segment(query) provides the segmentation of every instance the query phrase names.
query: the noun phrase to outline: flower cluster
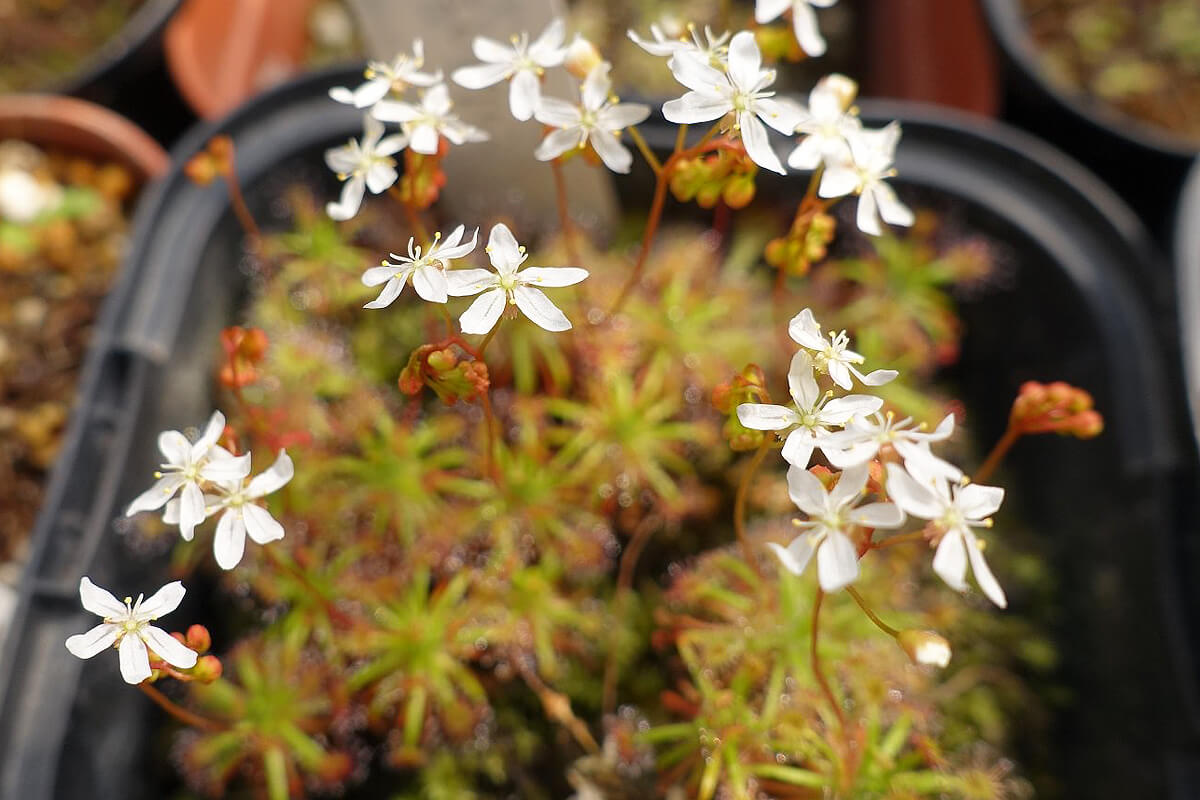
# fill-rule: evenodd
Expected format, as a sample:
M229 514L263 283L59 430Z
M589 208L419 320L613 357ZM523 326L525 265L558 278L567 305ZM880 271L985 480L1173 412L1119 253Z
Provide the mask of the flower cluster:
M990 526L990 516L998 510L1004 495L1002 488L967 483L960 469L932 452L932 444L948 439L954 432L954 415L947 415L933 432L881 412L883 398L866 394L846 394L836 398L833 388L822 392L817 378L822 375L844 392L857 382L867 387L881 386L898 377L894 370L859 371L864 357L850 349L846 331L824 335L810 309L804 309L789 323L789 335L802 348L794 355L788 377L794 407L760 403L742 403L736 411L744 427L785 435L782 455L789 464L788 483L791 499L807 517L796 524L803 532L786 548L774 546L785 568L799 575L815 553L820 586L828 593L842 588L859 578L858 559L871 546L873 530L900 528L908 515L928 521L925 534L936 548L932 568L952 588L964 592L968 563L984 595L1003 608L1006 597L983 557L983 544L971 529ZM841 471L830 490L807 467L818 449L832 466ZM857 505L865 497L872 465L887 465L876 469L882 480L876 483L877 493L889 501ZM856 535L861 543L857 548L851 536Z

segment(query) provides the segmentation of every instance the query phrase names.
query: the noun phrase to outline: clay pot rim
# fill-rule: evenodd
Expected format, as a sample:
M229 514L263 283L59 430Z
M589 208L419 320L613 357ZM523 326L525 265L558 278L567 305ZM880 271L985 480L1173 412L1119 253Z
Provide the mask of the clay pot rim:
M45 146L57 147L99 158L115 160L130 168L142 183L163 175L171 164L168 155L157 142L135 124L119 114L96 104L75 98L49 94L0 95L0 138L14 138Z
M982 0L981 4L990 29L1007 59L1058 103L1075 116L1124 140L1152 151L1158 151L1189 160L1200 154L1200 143L1132 116L1087 95L1081 95L1066 91L1049 80L1037 57L1038 51L1019 12L1017 0Z

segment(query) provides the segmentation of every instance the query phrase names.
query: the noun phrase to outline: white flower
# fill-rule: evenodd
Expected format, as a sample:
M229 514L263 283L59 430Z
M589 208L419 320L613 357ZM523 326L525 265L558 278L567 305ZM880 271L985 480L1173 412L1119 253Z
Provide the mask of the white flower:
M679 53L689 54L701 62L722 70L727 65L729 32L725 32L717 36L708 25L704 29L704 40L694 26L689 26L692 39L667 37L659 25L653 23L649 29L655 41L643 40L634 30L628 30L627 35L636 44L651 55L669 57Z
M274 464L244 485L242 481L216 484L220 494L206 510L210 514L223 510L215 532L214 545L215 560L222 569L230 570L239 563L243 555L246 535L261 546L284 537L284 528L266 509L254 501L276 491L290 481L294 474L293 462L285 451L281 450Z
M810 309L806 308L789 322L789 335L796 343L814 352L816 369L828 374L837 385L845 390L852 389L852 375L866 386L879 386L889 382L899 376L896 370L876 370L864 376L855 366L864 363L864 356L849 349L849 337L844 330L835 334L831 331L828 339L822 334L820 325L815 319Z
M820 449L828 455L827 445L835 441L831 428L843 426L855 416L875 412L882 406L882 399L864 395L849 395L833 400L831 391L822 395L815 379L813 358L806 351L798 351L792 359L788 377L790 390L796 410L781 405L744 403L738 406L737 413L741 425L756 430L789 431L781 453L788 463L801 468L807 467L815 449Z
M764 24L778 18L790 9L793 16L793 29L798 42L807 55L815 57L823 55L826 50L826 43L818 29L814 8L827 8L833 6L838 0L756 0L755 17L757 23Z
M581 102L578 106L553 98L543 98L535 114L537 121L559 129L548 133L534 153L539 161L549 161L572 149L584 147L589 142L608 168L619 173L629 173L633 156L620 142L618 137L620 130L643 121L650 115L650 107L640 104L610 102L609 95L611 84L608 74L611 65L603 61L590 72L581 87Z
M953 433L955 421L954 414L947 414L933 432L925 432L922 427L912 425L912 417L897 420L894 414L876 412L871 415L853 419L847 424L844 431L836 435L825 452L831 464L841 469L873 460L883 445L891 445L904 460L921 460L927 465L927 472L931 469L947 479L958 480L963 476L961 470L930 452L930 443L947 440Z
M853 582L859 575L858 557L853 543L847 534L850 527L895 528L904 523L904 514L900 507L891 502L881 502L855 507L855 502L861 499L868 477L868 468L865 464L843 471L835 486L827 492L819 479L805 469L795 466L789 468L787 477L790 498L808 516L807 520L792 523L804 531L785 548L773 543L769 544L785 567L794 574L801 575L815 552L817 559L818 580L823 592L834 592Z
M480 142L489 140L488 134L480 129L462 121L452 111L453 107L446 84L438 84L422 94L419 105L401 101L383 100L376 104L372 110L372 115L379 120L401 123L409 138L409 145L414 152L432 156L437 153L439 135L457 146L467 142Z
M775 79L775 70L762 70L761 55L752 33L744 30L735 35L730 43L727 70L722 72L688 52L676 52L668 62L676 79L690 90L681 98L669 101L663 105L664 116L671 122L686 124L717 120L732 112L747 153L757 165L780 174L786 174L783 166L770 144L764 122L782 133L793 134L800 117L799 109L794 104L773 99L774 92L764 91Z
M848 131L847 136L851 159L838 163L828 164L822 178L818 193L823 198L838 197L854 193L860 196L856 220L859 230L872 235L882 235L879 218L893 225L911 226L915 220L912 211L898 199L893 189L883 181L896 174L893 166L895 150L901 135L901 128L898 122L892 122L883 129Z
M898 643L915 664L943 668L949 664L952 654L949 642L943 637L932 631L909 629L900 632L896 638Z
M407 256L389 255L400 263L394 264L385 260L381 266L368 269L362 276L362 283L368 287L386 283L377 299L366 304L364 308L375 309L387 307L399 296L410 276L415 290L419 296L430 302L445 303L448 297L446 275L450 260L464 257L474 250L477 242L478 228L468 243L460 244L465 230L464 225L458 225L445 240L441 240L439 232L427 251L423 252L421 247L415 244L415 238L410 237Z
M908 462L907 471L896 464L889 464L887 490L890 497L907 512L915 517L932 521L943 533L933 560L933 569L949 586L958 591L965 591L968 562L980 588L989 599L1001 608L1007 606L1005 594L987 564L983 554L983 542L976 537L971 528L991 526L990 515L998 510L1004 498L1004 488L974 484L951 484L942 477L925 469L921 462Z
M361 205L365 190L369 189L374 194L379 194L395 183L398 178L395 161L392 156L403 149L409 142L402 133L384 137L384 127L379 121L368 115L364 115L364 132L361 142L352 139L344 146L325 151L325 163L344 183L339 201L327 203L326 212L334 220L348 220L356 215Z
M122 604L108 591L94 585L88 577L82 577L79 587L81 602L84 609L103 618L103 622L84 633L71 636L66 641L66 647L74 655L85 660L114 645L118 647L121 675L128 684L138 684L152 676L148 648L161 660L175 667L186 669L196 666L197 654L161 629L149 623L177 608L186 592L180 581L168 583L146 600L140 594L135 603L127 596Z
M857 93L857 83L841 74L832 74L821 79L810 93L808 106L797 126L797 131L806 135L788 158L787 163L792 169L815 170L823 162L838 165L852 158L846 136L861 128L861 123L851 105Z
M425 73L420 71L424 63L423 41L417 38L413 44L413 55L399 53L391 63L370 61L364 72L367 82L352 91L346 87L334 87L329 90L330 97L338 102L352 105L357 108L369 108L392 92L401 93L409 86L427 87L443 81L440 69L434 73Z
M250 473L250 455L235 456L216 443L225 428L225 417L218 411L214 411L201 437L193 444L181 433L173 430L161 433L158 438L158 447L167 460L156 474L158 481L148 490L137 497L126 510L127 517L142 511L161 508L179 491L180 499L177 519L184 539L191 540L196 525L200 524L206 516L204 495L200 485L201 481L215 482L240 480Z
M486 37L478 36L472 40L472 51L482 64L459 68L452 73L452 80L467 89L480 89L491 86L503 80L511 80L509 92L510 111L517 120L526 121L532 117L540 101L540 82L545 69L562 65L568 51L563 45L565 34L565 25L562 19L554 19L537 39L530 43L528 32L511 38L511 47Z
M518 272L518 268L527 258L525 248L519 245L506 225L499 223L492 228L486 250L496 273L483 269L454 270L447 273L449 295L458 297L474 295L483 292L460 317L462 332L470 334L486 334L493 328L509 303L513 303L534 323L550 332L571 329L571 323L538 287L563 287L577 284L589 276L585 269L573 267L529 267Z

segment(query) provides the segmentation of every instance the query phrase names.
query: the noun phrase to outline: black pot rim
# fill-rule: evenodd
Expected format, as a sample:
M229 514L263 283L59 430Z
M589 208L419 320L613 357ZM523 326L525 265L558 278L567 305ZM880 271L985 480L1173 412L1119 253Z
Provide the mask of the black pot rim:
M1200 158L1198 158L1189 172L1180 195L1174 226L1174 257L1178 287L1184 374L1193 431L1196 442L1200 446L1200 320L1195 313L1200 307Z
M145 4L138 8L117 33L87 57L80 68L40 89L34 88L28 90L74 95L85 91L92 86L101 82L111 73L115 71L126 56L139 50L150 40L158 37L184 0L148 0Z
M1200 151L1200 145L1177 135L1114 109L1100 102L1061 89L1048 80L1037 59L1036 48L1029 36L1018 9L1018 0L982 0L983 9L994 37L1010 62L1047 94L1077 117L1133 145L1183 159L1193 159Z

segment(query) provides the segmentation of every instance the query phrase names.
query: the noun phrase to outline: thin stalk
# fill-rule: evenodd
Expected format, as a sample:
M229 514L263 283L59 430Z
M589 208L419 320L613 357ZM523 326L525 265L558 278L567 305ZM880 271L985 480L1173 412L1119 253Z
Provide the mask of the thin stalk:
M990 478L1016 441L1020 438L1021 432L1010 423L1003 436L996 443L983 463L976 472L975 477L976 482L982 482Z
M400 190L395 185L388 189L388 194L400 204L405 214L406 219L413 234L423 246L428 246L432 241L425 227L415 206L405 198Z
M615 599L616 603L623 604L631 591L635 568L642 552L661 522L657 514L651 514L641 521L631 537L622 555L619 568ZM602 704L603 713L608 714L615 710L617 685L619 674L615 641L618 627L614 626L606 661L603 681Z
M869 549L882 549L901 544L918 541L925 541L925 531L915 531L908 533L890 537L878 543L872 543Z
M819 615L825 594L822 589L818 586L814 602L811 621L810 657L814 675L822 692L833 709L838 719L841 730L845 732L847 728L844 712L821 669L818 646L819 630Z
M899 635L899 631L883 622L869 606L859 592L851 586L847 586L846 590L870 620L885 633L894 638Z
M686 150L682 149L685 142L687 125L680 125L674 152L656 175L656 183L652 202L640 250L632 271L609 312L609 317L618 313L641 278L651 248L659 227L665 203L667 189L672 171L681 159L701 152L719 129L721 123L717 122L707 131L699 142Z
M495 336L503 320L499 320L492 328L485 337L478 349L472 354L476 360L483 361L484 354L488 346Z
M662 171L662 164L653 152L636 126L628 126L627 130L644 159L656 175Z
M742 553L743 558L760 578L761 572L745 529L746 502L750 483L760 466L770 447L770 439L764 436L764 440L755 453L742 477L736 490L734 512L734 521L735 531Z
M235 156L231 148L229 156L229 168L225 176L225 181L232 206L239 223L251 241L252 249L256 251L261 240L261 233L245 201L236 172Z
M568 257L569 263L573 265L580 265L580 261L575 243L573 224L570 219L565 178L560 158L554 158L550 162L554 178L557 204L560 224Z
M481 404L483 408L486 438L486 446L485 463L486 475L492 480L498 483L499 477L496 468L496 459L495 455L496 445L496 428L494 415L490 399L490 388L481 394Z
M202 716L186 709L176 704L157 689L147 683L143 682L138 684L139 689L162 709L179 721L187 725L211 732L221 732L229 729L226 725Z

